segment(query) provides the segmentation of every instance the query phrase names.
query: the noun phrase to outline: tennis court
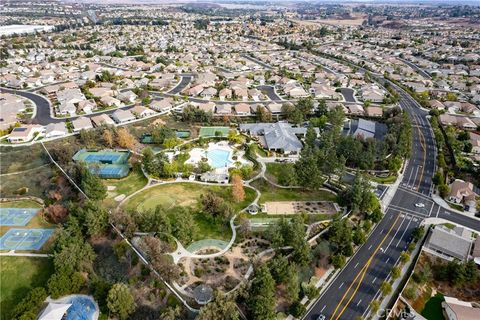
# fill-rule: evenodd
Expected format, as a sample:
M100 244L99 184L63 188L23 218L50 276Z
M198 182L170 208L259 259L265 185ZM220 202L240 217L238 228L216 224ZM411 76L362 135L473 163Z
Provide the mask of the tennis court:
M40 209L34 208L0 208L0 226L25 226L35 215Z
M201 127L199 131L199 137L213 137L218 136L223 137L227 137L230 129L228 128L230 127Z
M97 174L102 178L109 179L117 179L126 177L129 174L130 168L128 164L128 159L131 153L127 151L101 150L99 151L89 151L82 149L75 154L73 158L74 161L82 161L87 163L90 171Z
M0 250L39 250L50 237L54 233L54 229L11 229L0 238Z

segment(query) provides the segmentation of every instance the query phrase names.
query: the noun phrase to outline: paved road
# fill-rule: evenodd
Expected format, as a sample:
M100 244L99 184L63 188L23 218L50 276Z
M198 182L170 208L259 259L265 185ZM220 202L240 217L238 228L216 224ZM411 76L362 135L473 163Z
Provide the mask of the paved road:
M401 252L406 249L410 240L412 231L427 217L439 217L468 227L475 230L480 231L480 222L475 219L441 208L431 200L432 184L432 177L434 172L436 154L434 138L427 117L427 113L420 109L416 101L398 87L393 86L400 94L400 104L408 113L413 123L412 155L406 168L402 181L385 213L384 217L364 244L350 260L319 298L306 315L304 319L316 319L319 314L323 314L329 319L336 320L340 319L350 320L367 313L370 302L375 299L381 284L388 276L391 269L399 258ZM415 203L423 203L425 208L416 208Z
M191 81L192 80L192 76L190 75L180 77L182 78L179 84L169 91L167 92L170 94L177 94L181 92Z
M265 68L266 69L271 70L272 68L273 67L268 64L267 64L262 61L251 56L247 54L241 54L242 57L251 61Z
M266 94L269 99L273 101L278 101L282 100L280 96L276 93L274 87L269 85L264 85L260 86L257 86L257 89Z
M355 90L350 88L341 88L341 93L344 97L345 101L351 103L357 103L357 102L354 96L355 92Z
M419 67L415 64L409 61L402 58L397 58L402 61L413 69L418 73L427 79L431 79L432 77L425 71Z

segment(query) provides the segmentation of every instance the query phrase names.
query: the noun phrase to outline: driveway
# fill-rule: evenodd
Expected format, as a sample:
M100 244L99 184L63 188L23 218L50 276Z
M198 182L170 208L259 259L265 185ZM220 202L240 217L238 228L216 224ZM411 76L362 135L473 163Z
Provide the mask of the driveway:
M354 95L355 94L355 90L350 88L341 88L341 93L344 97L345 101L351 103L355 103L357 102Z

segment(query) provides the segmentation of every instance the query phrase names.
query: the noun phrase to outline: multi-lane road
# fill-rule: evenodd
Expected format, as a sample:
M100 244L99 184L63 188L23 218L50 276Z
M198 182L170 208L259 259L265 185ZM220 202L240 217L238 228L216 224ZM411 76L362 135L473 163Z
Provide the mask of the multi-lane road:
M400 106L409 113L413 127L412 152L399 186L385 211L384 217L372 232L367 240L328 286L306 315L304 319L315 319L321 314L325 315L328 320L351 320L367 314L370 303L377 298L381 283L388 278L391 269L399 259L401 252L406 249L411 239L411 233L425 218L432 217L442 218L468 227L475 230L480 231L480 221L441 207L432 200L431 196L433 188L432 179L435 169L436 150L434 136L427 118L427 112L423 111L414 99L400 88L391 84L400 95ZM420 208L414 205L422 203L424 207Z

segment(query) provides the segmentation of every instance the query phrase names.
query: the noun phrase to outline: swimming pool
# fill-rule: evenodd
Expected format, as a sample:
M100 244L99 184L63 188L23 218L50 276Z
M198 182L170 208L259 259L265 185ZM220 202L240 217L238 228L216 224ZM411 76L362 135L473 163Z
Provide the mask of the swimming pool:
M214 168L220 168L227 167L233 162L229 160L231 152L226 150L220 149L211 149L206 152L206 156L210 161L211 166Z

